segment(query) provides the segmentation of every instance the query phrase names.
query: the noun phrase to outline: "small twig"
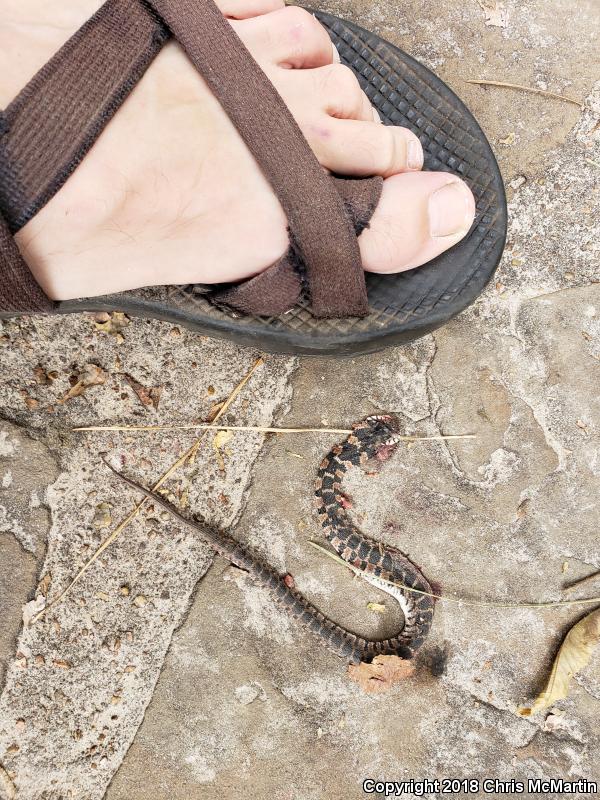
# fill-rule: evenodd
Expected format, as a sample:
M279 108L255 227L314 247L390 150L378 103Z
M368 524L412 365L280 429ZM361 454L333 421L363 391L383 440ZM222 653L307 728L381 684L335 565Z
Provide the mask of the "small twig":
M481 80L467 80L466 83L484 86L492 86L513 89L544 96L564 101L578 106L583 110L585 106L583 102L579 100L552 92L534 87L530 87L523 85L497 81Z
M379 576L379 580L393 587L400 588L413 593L430 597L437 600L453 602L475 607L510 608L516 609L523 608L547 608L561 606L568 606L594 604L600 603L600 597L566 601L552 601L533 603L507 603L488 601L477 601L467 600L463 598L436 594L416 589L401 583L389 581ZM364 577L364 572L350 563L341 558L335 553L316 542L308 540L311 546L329 557L337 563L348 568L360 577Z
M137 516L142 507L146 503L148 498L144 497L134 508L131 512L100 545L90 558L81 568L62 592L35 615L31 618L30 625L34 624L52 608L62 601L87 570L116 539L119 535ZM263 358L258 358L245 376L238 384L217 412L212 422L218 420L226 411L253 374L256 369L264 363ZM201 443L201 437L198 437L194 444L166 471L154 486L152 490L154 492L187 460L195 455Z
M583 585L586 585L587 583L597 581L600 577L600 571L597 571L581 579L575 581L566 586L563 591L567 593L579 588Z
M74 431L125 431L129 432L142 431L150 432L180 430L217 430L246 431L266 433L287 434L308 433L312 432L321 433L351 434L353 429L321 428L282 428L251 426L241 426L206 424L197 424L195 425L173 425L135 426L94 426L73 428ZM471 439L476 438L476 434L464 434L458 435L412 436L399 435L395 438L404 441L418 441L456 439Z

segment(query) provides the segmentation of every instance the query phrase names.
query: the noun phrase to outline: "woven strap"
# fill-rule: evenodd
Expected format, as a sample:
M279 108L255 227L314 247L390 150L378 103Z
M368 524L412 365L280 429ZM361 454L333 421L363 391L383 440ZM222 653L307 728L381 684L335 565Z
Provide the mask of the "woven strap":
M36 75L0 117L0 208L13 232L17 231L39 211L58 191L85 156L111 118L132 90L170 35L155 13L139 0L108 0Z
M109 0L61 49L0 116L0 212L12 234L21 228L65 183L171 34L175 35L236 126L278 196L288 219L292 244L305 268L315 316L365 315L368 309L364 275L353 225L335 185L320 166L287 107L212 0ZM14 245L3 247L0 265L0 282L22 271L23 262Z
M273 188L287 217L293 243L302 255L306 268L312 299L313 312L318 316L365 315L368 310L365 280L356 236L339 194L314 155L283 100L212 0L148 0L165 21L236 127Z

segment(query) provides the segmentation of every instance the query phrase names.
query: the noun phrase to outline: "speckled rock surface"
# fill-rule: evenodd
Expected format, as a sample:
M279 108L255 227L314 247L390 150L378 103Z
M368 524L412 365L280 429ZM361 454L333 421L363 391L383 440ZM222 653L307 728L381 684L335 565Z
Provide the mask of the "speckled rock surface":
M47 552L36 581L14 587L16 578L32 579L30 561L21 557L19 569L2 562L2 592L11 596L2 656L7 662L4 690L0 699L0 762L22 798L100 797L131 743L149 701L173 633L185 618L196 584L211 563L211 552L187 527L174 523L166 512L150 504L84 574L64 600L23 630L14 646L14 600L30 600L22 611L28 620L62 591L139 498L113 478L100 456L147 484L154 481L194 443L193 431L161 434L75 433L70 428L84 424L187 422L204 419L215 402L224 401L257 359L257 353L209 341L159 322L132 322L115 334L100 330L91 316L13 321L3 323L3 379L0 389L4 414L21 423L22 430L2 422L2 467L6 485L0 497L9 524L1 526L3 552L13 552L15 539L30 550L40 536L39 523L25 504L35 487L50 484L41 498L51 513ZM248 433L215 451L212 434L206 436L193 462L183 466L165 486L188 510L225 527L232 525L242 508L262 437ZM271 425L275 413L287 405L293 360L273 358L258 368L223 420L244 419L248 424ZM161 389L158 410L144 406L131 384L132 377L138 387ZM66 397L83 373L97 379L80 396ZM41 442L30 442L22 431L26 428L53 450L54 462Z
M192 434L73 434L76 424L197 420L228 394L257 354L200 338L165 324L134 321L113 335L98 331L90 317L2 324L0 400L9 435L0 441L0 500L13 522L0 536L0 588L10 599L0 655L8 667L0 707L0 761L24 799L207 800L240 797L281 800L352 800L364 797L362 779L489 778L505 781L538 777L599 780L600 659L597 653L552 717L521 718L516 707L540 690L558 644L584 609L491 609L450 602L451 597L505 601L556 600L565 584L600 569L598 493L600 466L600 233L600 89L594 64L600 10L595 0L506 1L507 27L486 26L482 3L331 1L322 6L380 33L431 65L469 102L499 155L511 202L508 247L495 281L472 308L441 330L408 347L341 363L269 357L231 410L231 421L342 426L378 409L399 413L407 433L476 433L477 439L405 445L376 477L353 473L346 482L357 520L364 529L409 553L450 600L438 605L432 634L419 657L416 674L384 695L366 696L347 677L345 665L279 610L245 575L218 558L200 581L212 558L195 536L152 508L144 512L76 585L66 600L17 637L21 603L54 597L131 507L134 496L105 472L99 454L148 484L192 443ZM169 486L194 512L228 526L294 580L330 616L369 636L386 635L400 621L393 604L377 615L366 604L385 598L315 552L307 542L320 536L310 508L315 467L336 436L268 438L243 434L224 445L224 473L210 440ZM540 97L466 85L465 78L505 79L586 99L586 109ZM24 441L48 474L27 482L22 452L4 452L12 436ZM61 405L87 363L101 367L107 379ZM147 388L163 387L158 411L141 405L130 378ZM42 563L46 505L52 516Z

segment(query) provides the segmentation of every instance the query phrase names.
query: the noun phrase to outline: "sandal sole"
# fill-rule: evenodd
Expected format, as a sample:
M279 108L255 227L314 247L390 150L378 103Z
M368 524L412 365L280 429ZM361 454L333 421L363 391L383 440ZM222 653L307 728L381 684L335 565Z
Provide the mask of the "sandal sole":
M311 355L352 355L375 352L389 346L405 344L433 331L470 306L493 276L504 249L507 224L506 198L500 171L488 141L472 114L450 88L427 68L389 42L352 23L323 12L314 11L337 47L342 62L352 69L384 123L408 127L420 138L425 154L425 169L451 172L466 180L476 197L477 217L469 233L458 245L422 267L395 275L366 275L370 313L364 318L318 319L312 314L309 297L303 296L300 303L290 311L277 317L244 316L210 303L205 287L197 285L153 287L112 295L58 303L57 313L118 310L136 316L155 318L179 324L209 336L223 338L269 352Z

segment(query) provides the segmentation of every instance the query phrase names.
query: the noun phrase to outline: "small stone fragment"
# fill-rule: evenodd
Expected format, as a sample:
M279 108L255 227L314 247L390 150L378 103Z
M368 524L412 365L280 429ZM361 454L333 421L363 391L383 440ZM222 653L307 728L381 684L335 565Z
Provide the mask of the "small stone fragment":
M147 603L147 598L143 595L139 594L141 595L138 595L134 598L133 603L136 607L144 607Z
M246 685L239 686L234 690L236 698L241 705L248 705L250 704L260 697L261 700L265 700L266 696L262 687L258 684L248 684Z
M112 507L110 503L102 502L97 505L94 517L92 521L93 527L99 530L110 526L112 522L111 509Z

